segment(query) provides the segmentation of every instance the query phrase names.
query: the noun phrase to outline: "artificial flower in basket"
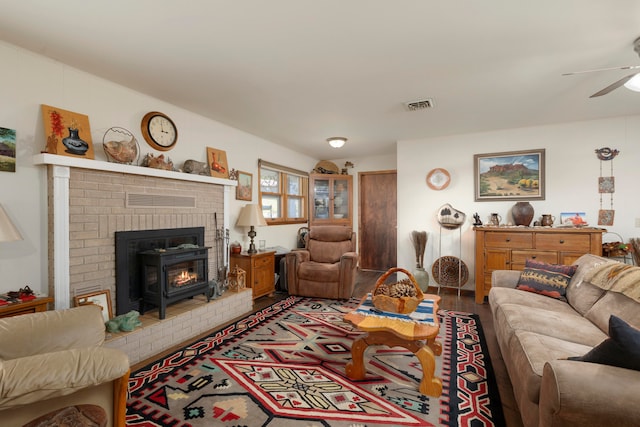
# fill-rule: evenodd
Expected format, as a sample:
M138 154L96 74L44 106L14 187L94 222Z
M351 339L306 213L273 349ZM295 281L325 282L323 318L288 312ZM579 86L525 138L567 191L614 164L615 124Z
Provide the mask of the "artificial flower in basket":
M407 314L415 311L419 304L424 299L424 295L412 274L404 269L396 267L390 269L380 277L377 281L373 291L372 302L375 307L384 311L403 314ZM386 279L392 274L400 271L408 277L395 283L385 284Z

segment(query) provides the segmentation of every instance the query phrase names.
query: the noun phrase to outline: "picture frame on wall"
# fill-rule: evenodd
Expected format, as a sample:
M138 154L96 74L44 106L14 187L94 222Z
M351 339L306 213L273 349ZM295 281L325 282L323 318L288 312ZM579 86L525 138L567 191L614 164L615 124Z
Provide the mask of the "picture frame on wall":
M545 149L535 149L529 150L480 154L474 155L474 175L475 201L538 200L545 200Z
M0 127L0 172L16 172L16 130L8 128Z
M64 155L74 157L78 157L90 159L94 159L94 152L88 115L86 115L69 111L59 108L41 104L41 108L44 125L46 141L46 152L52 154Z
M210 170L210 175L214 177L229 179L229 172L226 153L224 150L217 149L215 148L207 147L207 160Z
M252 174L247 172L237 171L237 181L238 183L236 189L236 200L252 201L252 190L253 192L252 183Z
M74 296L74 302L75 306L92 305L97 305L101 308L104 322L109 321L113 316L112 306L111 302L110 291L108 290L99 291L90 293L76 296Z

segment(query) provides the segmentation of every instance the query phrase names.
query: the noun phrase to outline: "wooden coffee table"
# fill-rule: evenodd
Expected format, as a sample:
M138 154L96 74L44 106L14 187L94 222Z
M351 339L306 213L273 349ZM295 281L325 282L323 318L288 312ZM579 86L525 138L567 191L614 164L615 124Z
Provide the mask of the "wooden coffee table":
M400 346L414 353L422 365L423 375L419 388L420 393L438 398L442 393L442 380L434 376L436 364L435 356L442 354L442 344L436 340L439 330L439 322L436 314L440 300L438 295L427 294L418 310L432 311L430 318L423 320L415 320L416 315L399 315L392 313L382 312L376 313L371 311L371 293L363 298L358 309L345 315L344 319L366 333L354 342L351 349L352 359L346 366L345 370L348 377L355 380L364 379L366 372L363 359L365 350L371 345L385 345L389 347Z

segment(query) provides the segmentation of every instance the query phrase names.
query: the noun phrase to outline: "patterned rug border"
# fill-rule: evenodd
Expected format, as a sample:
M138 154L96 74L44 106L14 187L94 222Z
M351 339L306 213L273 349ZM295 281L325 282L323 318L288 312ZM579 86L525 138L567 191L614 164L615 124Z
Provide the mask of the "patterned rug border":
M480 382L486 388L485 393L491 392L491 399L487 398L487 394L474 394L472 390L465 390L469 393L459 393L459 388L474 381L457 381L455 387L450 387L449 380L453 381L459 378L459 373L470 375L463 367L473 364L465 356L460 339L453 339L453 334L460 334L459 326L456 320L448 321L449 327L455 330L440 331L447 342L442 345L450 347L448 370L442 365L443 393L439 399L441 403L440 421L452 425L482 425L504 426L505 422L493 367L487 346L486 337L478 315L473 313L448 310L440 310L439 314L453 319L466 317L473 320L475 327L471 328L465 323L464 333L477 335L477 344L482 350L480 354L485 373L485 380ZM266 307L255 311L232 323L214 330L204 337L194 339L174 352L146 364L132 373L129 382L130 396L142 393L192 369L206 353L241 340L263 321L278 321L278 318L302 303L310 304L316 301L326 304L327 300L289 296ZM353 299L342 304L357 305L357 301ZM354 427L366 427L366 424L353 424ZM457 349L451 346L452 339L456 343ZM454 356L455 362L450 361Z

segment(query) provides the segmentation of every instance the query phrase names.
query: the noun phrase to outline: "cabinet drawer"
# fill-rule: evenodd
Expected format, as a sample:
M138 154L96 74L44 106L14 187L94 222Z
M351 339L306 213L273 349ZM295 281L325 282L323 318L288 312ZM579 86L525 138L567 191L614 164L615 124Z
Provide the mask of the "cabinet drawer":
M534 260L553 264L557 264L558 260L557 252L553 251L536 251L530 250L526 251L514 250L512 252L512 264L520 264L524 265L527 259L534 259Z
M533 248L533 239L531 233L521 233L499 232L491 232L485 234L485 246L488 247L511 248Z
M587 254L590 250L591 236L586 234L554 233L552 234L536 234L536 249L562 251L579 251Z
M273 264L273 258L266 256L264 257L254 258L253 263L253 267L255 268L259 268L266 265Z

